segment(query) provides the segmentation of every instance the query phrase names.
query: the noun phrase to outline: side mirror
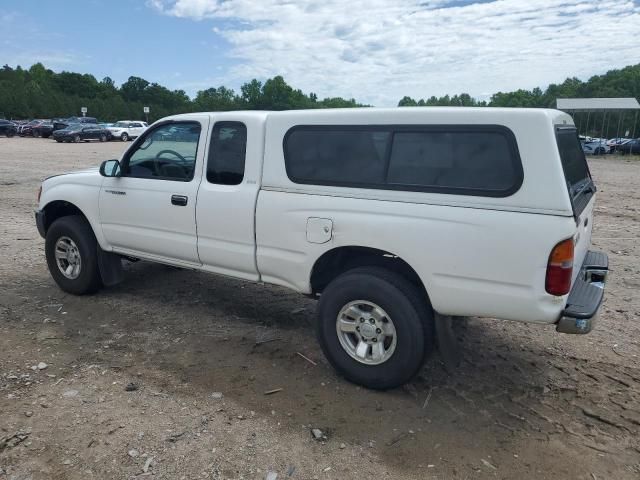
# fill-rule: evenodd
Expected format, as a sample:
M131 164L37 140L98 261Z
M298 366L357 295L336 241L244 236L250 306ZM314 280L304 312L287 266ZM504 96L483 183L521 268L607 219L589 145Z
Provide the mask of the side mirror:
M99 171L102 176L107 177L119 177L121 172L120 169L120 165L118 160L112 159L114 160L109 160L103 161L100 167Z

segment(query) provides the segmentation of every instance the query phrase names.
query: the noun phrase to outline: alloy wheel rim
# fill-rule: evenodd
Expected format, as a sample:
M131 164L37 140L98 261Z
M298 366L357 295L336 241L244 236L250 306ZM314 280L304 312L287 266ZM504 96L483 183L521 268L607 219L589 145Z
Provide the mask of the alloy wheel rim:
M379 365L389 360L395 351L397 344L397 336L395 326L390 316L378 305L372 302L364 300L356 300L346 304L339 312L336 322L336 330L340 344L349 356L360 363L368 365Z
M77 279L80 274L82 265L80 252L75 242L70 238L66 236L62 236L57 241L54 248L54 252L57 266L62 275L71 280Z

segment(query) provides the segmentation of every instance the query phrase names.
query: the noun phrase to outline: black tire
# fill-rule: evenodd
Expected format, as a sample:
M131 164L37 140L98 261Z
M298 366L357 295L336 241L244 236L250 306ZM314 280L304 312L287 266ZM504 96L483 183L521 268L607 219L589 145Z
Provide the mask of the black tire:
M106 142L107 138L105 134L101 134L99 138L99 141L102 142Z
M121 141L126 142L129 140L129 137L127 133L122 133L120 137Z
M56 139L56 142L61 143L62 143L62 140L58 139Z
M15 131L9 130L6 134L7 138L11 138L14 137L15 133Z
M81 137L79 135L75 135L73 138L73 142L75 143L79 143L81 141Z
M33 131L33 137L38 138L42 137L42 134L38 131Z
M432 310L418 288L399 274L380 267L360 267L346 272L331 282L322 293L318 307L317 335L325 356L339 373L352 382L369 388L383 390L398 387L410 380L420 369L426 357L432 351L434 335L434 323ZM376 365L368 365L353 359L341 345L336 329L336 323L340 310L350 302L357 300L369 301L381 307L391 318L395 327L397 339L396 347L391 356L384 362Z
M45 250L48 267L53 279L63 291L76 295L81 295L96 292L102 285L97 258L98 245L94 234L88 222L82 217L78 215L62 217L54 221L47 231L45 243ZM76 245L80 254L81 266L78 277L74 279L66 278L58 267L55 255L55 245L61 237L69 237Z

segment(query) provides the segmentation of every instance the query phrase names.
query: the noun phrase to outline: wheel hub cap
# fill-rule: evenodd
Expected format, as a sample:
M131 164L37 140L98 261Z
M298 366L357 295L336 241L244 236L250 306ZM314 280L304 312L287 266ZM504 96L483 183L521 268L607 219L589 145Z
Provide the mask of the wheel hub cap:
M369 365L376 365L386 362L394 353L397 342L397 337L394 323L386 312L378 305L372 302L363 300L357 300L348 303L340 310L336 322L336 329L339 341L343 349L354 359L361 363Z
M55 245L55 255L56 263L60 272L68 279L75 279L80 275L81 267L81 258L79 250L75 242L69 237L64 236L59 238Z

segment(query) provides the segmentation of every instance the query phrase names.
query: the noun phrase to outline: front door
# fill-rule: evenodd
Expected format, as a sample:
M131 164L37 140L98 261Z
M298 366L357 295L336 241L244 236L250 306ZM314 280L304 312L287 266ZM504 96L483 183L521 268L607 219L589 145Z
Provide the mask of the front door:
M199 265L195 218L196 196L201 177L202 166L209 121L206 115L192 115L176 121L163 122L146 131L125 154L121 161L121 177L105 177L100 194L100 217L104 236L114 251L148 259L188 265Z

